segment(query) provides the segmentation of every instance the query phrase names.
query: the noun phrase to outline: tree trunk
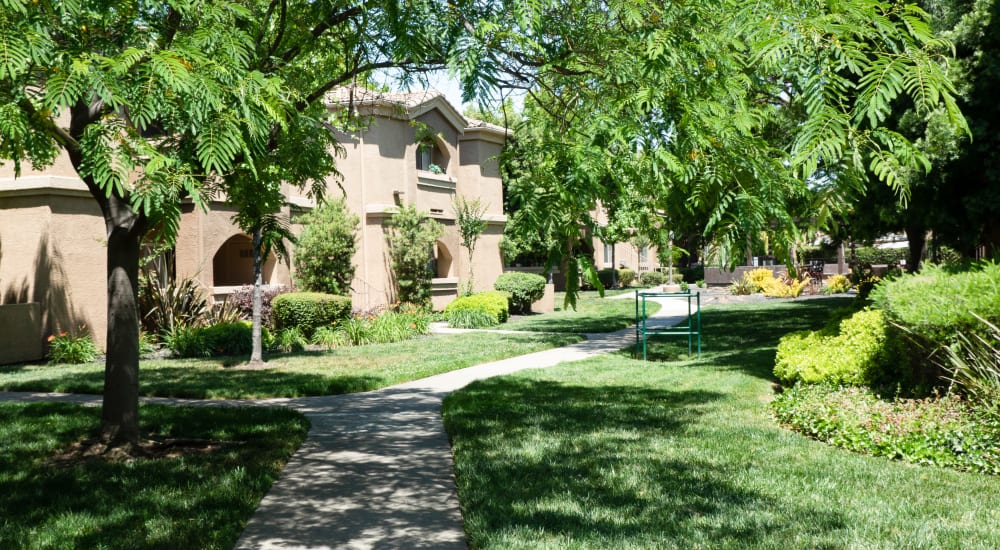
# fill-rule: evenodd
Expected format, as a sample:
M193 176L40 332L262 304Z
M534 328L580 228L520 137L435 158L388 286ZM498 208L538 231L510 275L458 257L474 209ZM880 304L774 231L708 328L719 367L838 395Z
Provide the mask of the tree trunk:
M616 252L616 248L615 243L612 243L612 255L611 286L613 288L617 288L617 273Z
M141 233L134 225L109 222L109 234L107 248L107 288L108 294L106 364L102 411L101 438L113 446L138 443L139 433L138 403L139 323L136 295L138 288L138 275ZM110 202L124 202L116 197L111 197Z
M84 157L78 147L65 147L71 162L102 211L107 233L107 321L105 374L101 422L101 439L111 447L137 446L139 437L138 393L139 349L139 316L137 302L139 262L141 255L141 239L147 229L148 220L142 213L134 211L128 199L115 193L108 193L83 171ZM70 134L79 141L88 126L103 116L103 103L95 98L92 102L80 101L70 109Z
M909 257L907 261L906 271L910 273L914 273L918 271L925 254L926 248L926 229L921 226L905 227L905 232L907 236L909 249Z
M258 227L253 230L252 240L253 268L254 282L252 302L252 349L250 361L250 365L258 365L263 363L262 352L262 313L262 266L263 260L261 250L263 239L261 229Z

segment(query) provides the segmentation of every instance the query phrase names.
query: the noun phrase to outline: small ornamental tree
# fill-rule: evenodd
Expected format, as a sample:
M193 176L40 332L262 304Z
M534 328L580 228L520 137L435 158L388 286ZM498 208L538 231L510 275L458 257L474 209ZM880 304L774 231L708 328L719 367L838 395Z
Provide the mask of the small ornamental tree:
M431 252L438 238L443 234L444 228L439 222L431 219L411 205L404 205L386 224L387 230L386 234L397 301L410 303L429 309L431 302L431 280L433 276L430 266Z
M344 296L349 294L356 267L352 262L357 246L357 236L360 226L359 218L347 210L344 200L335 200L327 202L302 218L305 227L298 239L294 260L296 282L306 290Z
M467 250L469 258L469 278L466 284L468 289L463 293L467 295L473 293L474 272L473 268L474 264L473 254L478 240L487 227L487 220L485 219L486 205L478 198L470 200L463 196L459 196L453 204L462 246Z

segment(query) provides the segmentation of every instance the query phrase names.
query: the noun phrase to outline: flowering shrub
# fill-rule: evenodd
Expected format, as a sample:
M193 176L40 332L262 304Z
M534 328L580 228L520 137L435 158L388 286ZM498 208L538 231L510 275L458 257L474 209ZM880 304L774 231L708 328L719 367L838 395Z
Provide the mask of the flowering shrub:
M773 286L776 281L772 270L765 268L757 268L744 273L743 277L751 289L751 293L758 293L765 292L769 287Z
M735 289L741 292L754 293L761 293L769 297L799 297L809 282L809 278L793 279L786 274L782 274L780 278L775 276L772 270L765 268L758 268L744 273L742 284Z
M75 336L66 332L61 332L57 335L50 335L48 339L49 348L47 356L51 364L78 364L92 362L97 358L98 350L90 336L81 330L81 334Z
M825 294L835 294L847 292L852 286L850 279L845 275L831 275L824 283L824 286L822 292Z

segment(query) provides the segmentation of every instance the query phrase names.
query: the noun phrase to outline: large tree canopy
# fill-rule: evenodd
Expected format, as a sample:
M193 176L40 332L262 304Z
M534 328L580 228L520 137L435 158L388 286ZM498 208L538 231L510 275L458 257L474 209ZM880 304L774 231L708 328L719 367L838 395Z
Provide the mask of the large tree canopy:
M138 324L135 301L141 239L153 228L168 240L176 231L182 198L202 204L221 190L241 207L240 226L264 232L273 225L273 212L281 200L280 184L286 182L321 192L325 176L335 169L329 150L333 134L323 131L324 95L335 86L361 79L374 70L392 67L406 69L439 66L461 30L449 5L429 0L401 3L384 0L340 1L316 0L185 0L108 2L84 0L6 0L0 4L0 158L12 160L19 171L25 162L42 169L63 149L103 211L108 235L108 334L102 433L109 442L137 440Z
M545 134L554 159L573 159L555 173L555 184L538 200L565 197L563 211L584 212L623 185L636 187L654 212L702 217L715 240L738 250L748 236L767 230L793 235L797 224L790 202L813 202L805 197L820 188L829 194L817 203L826 204L873 173L905 200L907 171L927 169L927 159L905 136L884 124L903 98L921 114L941 110L950 124L962 128L964 124L947 71L951 45L931 32L927 14L913 4L859 0L828 2L740 1L682 2L619 0L600 2L542 0L528 3L503 3L475 27L477 39L462 52L468 92L485 83L526 88L532 115L526 124L545 128L530 134ZM548 170L551 163L538 159L530 162L531 169ZM498 23L510 11L514 25ZM567 227L566 236L581 234ZM523 203L537 199L526 193Z

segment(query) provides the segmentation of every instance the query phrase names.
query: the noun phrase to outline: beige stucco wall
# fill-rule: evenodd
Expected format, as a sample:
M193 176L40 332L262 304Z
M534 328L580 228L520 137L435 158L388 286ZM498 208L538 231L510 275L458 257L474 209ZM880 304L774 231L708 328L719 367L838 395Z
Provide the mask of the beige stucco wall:
M396 207L403 204L413 204L447 227L436 248L450 259L450 268L434 280L433 305L438 310L456 297L460 283L469 276L469 258L466 250L460 246L453 204L457 195L478 198L487 206L488 228L477 244L473 272L477 291L491 289L496 277L502 272L502 259L498 250L504 224L502 190L496 158L502 148L503 138L494 130L456 127L457 113L442 114L440 103L435 108L418 112L412 118L427 125L435 135L435 143L448 162L443 165L444 175L416 169L417 152L416 131L406 113L380 111L365 128L351 135L337 134L347 156L337 160L348 208L360 217L362 225L354 262L357 267L352 295L355 309L367 309L393 302L394 298L384 224ZM327 187L329 196L342 196L340 189L332 179Z
M30 176L22 179L0 179L0 293L3 303L38 302L41 306L41 336L46 337L52 333L88 331L102 349L106 334L106 253L104 224L97 204L78 180Z
M44 339L42 329L42 311L41 304L34 302L30 303L0 305L0 364L35 361L40 360L44 357Z

